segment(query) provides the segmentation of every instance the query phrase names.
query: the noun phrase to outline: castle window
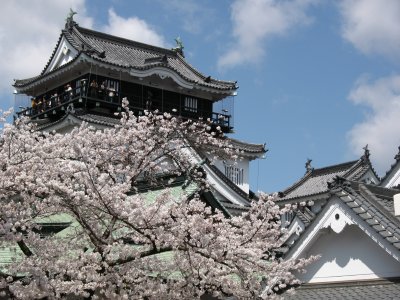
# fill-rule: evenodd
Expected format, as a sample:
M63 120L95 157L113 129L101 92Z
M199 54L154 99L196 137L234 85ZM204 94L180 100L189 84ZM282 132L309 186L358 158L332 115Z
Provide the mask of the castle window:
M225 165L225 176L237 185L243 185L244 172L242 168L237 168L239 167L233 166Z
M185 97L184 102L184 110L187 111L196 113L197 112L198 104L198 100L197 98L189 97Z

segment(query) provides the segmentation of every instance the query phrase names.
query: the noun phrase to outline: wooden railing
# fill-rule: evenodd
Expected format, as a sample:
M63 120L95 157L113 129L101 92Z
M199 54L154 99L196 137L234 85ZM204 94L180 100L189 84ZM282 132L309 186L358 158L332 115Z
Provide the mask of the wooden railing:
M232 129L230 122L232 117L227 114L213 112L191 107L187 107L161 99L150 99L146 100L137 96L106 90L97 89L95 90L88 90L86 86L75 88L60 94L56 94L38 99L33 102L31 107L25 108L17 113L17 117L25 116L38 119L60 115L65 113L72 108L83 108L89 111L96 107L107 107L114 111L121 111L121 100L126 97L130 103L129 108L137 115L143 115L145 110L154 111L156 110L161 113L166 112L188 119L196 120L201 119L208 121L217 126L221 126L223 131L228 132Z

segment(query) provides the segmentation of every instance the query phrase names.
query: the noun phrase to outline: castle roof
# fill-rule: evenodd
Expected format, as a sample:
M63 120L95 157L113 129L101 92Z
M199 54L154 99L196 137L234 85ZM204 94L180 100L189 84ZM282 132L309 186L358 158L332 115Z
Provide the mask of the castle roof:
M45 77L50 74L65 68L77 62L84 60L91 61L96 63L109 65L130 72L134 71L141 72L145 72L152 69L159 68L175 73L187 82L195 85L221 91L234 91L237 89L236 82L218 80L202 74L187 62L179 51L170 50L111 35L81 27L74 22L70 27L62 30L56 46L49 60L40 75L31 78L16 80L14 84L15 87L25 87ZM51 68L51 64L55 57L60 45L63 40L67 41L77 54L68 62L57 67Z
M309 168L303 177L301 178L291 186L287 188L280 193L281 197L278 199L279 201L300 198L306 196L310 196L322 194L329 190L328 183L338 176L350 180L360 180L370 169L377 179L378 177L371 165L370 161L363 156L358 160L351 161L317 169Z
M324 284L306 284L297 289L295 294L292 296L286 296L285 299L308 300L331 299L350 299L354 300L375 299L384 299L388 300L397 298L400 293L400 287L399 280L371 280L367 281L344 282Z

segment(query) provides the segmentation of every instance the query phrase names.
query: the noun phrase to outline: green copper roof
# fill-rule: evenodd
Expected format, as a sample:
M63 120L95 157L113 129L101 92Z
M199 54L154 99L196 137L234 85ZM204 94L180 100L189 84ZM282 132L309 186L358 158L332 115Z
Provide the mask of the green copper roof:
M76 236L81 229L80 224L70 215L66 213L61 213L57 214L35 218L37 223L43 226L55 226L63 224L69 226L64 229L54 234L54 237L63 239ZM24 255L17 245L9 244L4 244L0 246L0 270L5 270L5 266L11 263L16 259ZM194 183L184 186L184 183L181 184L167 188L172 197L178 199L183 199L191 196L199 187ZM145 204L149 205L157 200L156 199L166 191L166 188L160 188L162 189L150 190L140 193L144 200ZM172 251L155 255L161 259L172 259L173 255Z
M35 221L39 224L46 224L65 223L70 223L74 221L74 218L68 214L66 213L60 213L56 214L47 216L41 217L36 218Z

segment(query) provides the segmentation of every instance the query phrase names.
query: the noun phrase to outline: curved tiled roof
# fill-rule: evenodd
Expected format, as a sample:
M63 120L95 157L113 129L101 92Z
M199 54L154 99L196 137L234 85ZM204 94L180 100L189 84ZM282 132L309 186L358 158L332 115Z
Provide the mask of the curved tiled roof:
M83 114L75 114L76 117L82 121L88 122L89 123L102 125L107 126L114 126L121 123L119 118L115 118L99 115L93 114L89 114L85 113Z
M335 192L349 208L353 210L358 216L371 226L374 230L395 247L400 250L400 218L394 215L392 197L399 191L383 188L379 189L379 187L369 185L356 182L345 182L341 184L331 192Z
M295 295L284 295L284 299L309 300L331 299L354 300L374 300L378 299L385 300L389 300L398 299L400 292L400 282L398 279L391 281L382 280L366 281L360 281L324 284L310 284L302 286L296 290Z
M46 74L41 73L41 74L30 78L22 79L16 79L13 85L15 87L23 87L35 82L36 81L46 77L47 76L57 73L60 70L64 70L68 67L72 65L76 62L78 61L79 57L81 57L82 53L82 52L70 61L61 66L62 67L57 68L45 73Z
M138 70L143 71L159 67L173 71L182 78L190 83L209 88L225 91L234 91L237 89L236 82L218 80L205 76L185 61L182 55L175 51L138 42L84 28L75 24L71 28L63 30L51 57L46 66L40 75L29 79L15 81L15 86L23 86L47 75L47 70L54 56L63 36L79 53L84 53L91 58L102 63L108 64L122 68ZM64 65L57 69L63 69Z
M352 181L341 178L338 180L334 180L330 186L329 191L330 195L334 194L338 197L357 215L364 221L375 231L396 248L400 250L400 217L395 215L393 201L393 197L398 191L394 189L390 189L368 184L361 183L357 181ZM306 222L301 218L304 208L300 208L295 211L296 215L305 223L306 227L315 220L322 210L315 214L310 215ZM306 200L308 196L303 196L300 201ZM307 235L307 232L302 232L301 236ZM287 245L291 247L294 245Z
M300 198L304 196L317 195L328 191L328 182L330 182L337 176L352 180L359 180L368 170L372 168L369 160L360 159L358 160L344 163L318 169L311 169L298 181L282 192L282 197L277 201Z
M37 130L44 130L50 127L63 122L68 116L72 116L78 119L78 120L93 124L96 124L111 127L120 124L120 120L117 116L115 118L102 115L94 114L87 113L80 109L77 109L73 112L69 112L64 115L59 119L55 121L51 121L49 118L46 122L42 122L39 124L37 124ZM35 123L38 120L34 120Z
M324 201L323 208L327 205L332 198L332 194L336 196L366 224L371 230L379 235L390 244L400 251L400 217L395 215L393 206L393 197L398 191L394 189L383 188L375 185L366 184L355 181L351 181L340 178L340 180L336 180L332 183L328 192L322 195L328 195L328 198L325 198L321 195L316 198ZM295 210L295 214L301 219L304 224L306 229L300 232L300 235L296 237L294 243L285 244L287 249L291 249L302 240L307 237L310 232L310 224L316 224L318 217L324 210L322 209L315 213L306 215L306 220L301 216L304 216L304 210L308 208L300 206ZM297 201L303 201L307 200L308 196L305 196ZM390 254L398 257L398 252ZM374 239L375 242L382 243L375 239Z
M265 147L265 144L257 144L249 143L235 139L231 138L228 138L229 143L233 148L249 153L257 153L262 154L267 152L268 151Z

